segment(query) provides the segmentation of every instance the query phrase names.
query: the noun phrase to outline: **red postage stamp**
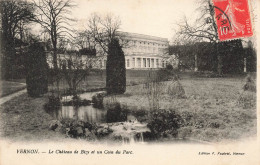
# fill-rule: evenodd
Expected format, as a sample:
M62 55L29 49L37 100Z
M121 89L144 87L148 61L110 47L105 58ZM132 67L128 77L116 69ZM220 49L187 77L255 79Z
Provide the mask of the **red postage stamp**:
M249 9L248 0L213 0L215 12L215 18L218 29L218 36L220 41L226 40L244 37L248 37L253 35L252 26L251 22Z

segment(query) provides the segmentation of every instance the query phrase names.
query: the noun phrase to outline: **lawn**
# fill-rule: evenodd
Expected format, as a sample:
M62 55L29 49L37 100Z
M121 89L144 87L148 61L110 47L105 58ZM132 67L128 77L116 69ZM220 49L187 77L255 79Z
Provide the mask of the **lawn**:
M18 91L26 88L26 87L25 83L21 83L20 81L16 82L12 81L5 81L1 80L0 83L0 87L1 91L0 93L0 97L6 96L10 94L14 93Z
M81 81L77 87L77 89L79 93L81 92L88 91L92 89L105 88L106 86L106 71L104 70L92 70L88 76L84 79ZM148 78L149 80L149 75L155 75L160 72L164 72L165 71L155 70L126 70L126 85L129 86L146 83ZM64 78L60 80L59 88L62 93L66 91L69 87L67 82ZM56 84L55 83L49 85L49 89L50 91L54 90L55 92L56 88Z
M183 138L183 137L212 142L230 140L235 140L248 137L256 136L256 127L257 123L256 112L256 93L254 92L243 91L242 88L245 82L243 77L238 78L234 77L235 78L186 78L179 81L181 83L185 91L186 98L177 98L170 95L167 92L168 87L172 84L172 81L166 81L160 84L161 93L159 97L159 109L168 109L175 110L187 121L187 125L182 126L179 130L178 138ZM150 109L147 92L147 90L144 85L136 85L134 86L128 86L125 94L105 98L105 104L111 104L111 100L115 100L129 109L135 111L146 110Z
M256 110L256 93L241 90L245 83L244 76L228 78L202 78L185 76L179 80L185 92L185 98L178 98L168 94L168 90L174 81L163 81L158 84L159 93L158 97L159 111L162 109L167 110L173 110L179 113L185 122L178 130L178 138L187 138L212 142L237 140L256 136L256 127L257 123ZM53 118L45 112L43 106L48 100L47 94L41 98L32 99L25 94L5 103L0 108L1 120L1 135L10 139L14 139L23 140L27 139L34 140L41 140L46 139L59 140L64 139L64 135L49 130L48 127ZM140 112L144 111L148 113L139 113L139 119L143 121L147 121L150 108L146 85L142 83L147 81L149 76L145 76L148 72L143 71L141 75L133 72L127 76L128 87L125 93L121 95L104 97L104 105L106 106L111 103L118 102L125 107L133 112ZM88 80L84 81L86 89L100 88L105 87L105 75L91 75ZM66 85L64 81L64 86Z
M13 141L35 141L42 142L43 140L52 141L62 141L70 139L65 139L64 135L58 132L50 131L49 129L49 125L53 119L50 115L45 112L43 106L47 101L47 96L40 98L31 98L26 95L28 94L24 94L11 100L7 102L0 106L0 133L1 137Z

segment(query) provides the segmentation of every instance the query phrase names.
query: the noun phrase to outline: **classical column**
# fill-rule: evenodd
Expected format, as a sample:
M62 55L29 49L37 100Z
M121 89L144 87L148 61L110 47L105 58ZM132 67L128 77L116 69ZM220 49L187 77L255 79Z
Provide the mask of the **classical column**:
M143 58L140 58L141 62L141 68L143 68Z

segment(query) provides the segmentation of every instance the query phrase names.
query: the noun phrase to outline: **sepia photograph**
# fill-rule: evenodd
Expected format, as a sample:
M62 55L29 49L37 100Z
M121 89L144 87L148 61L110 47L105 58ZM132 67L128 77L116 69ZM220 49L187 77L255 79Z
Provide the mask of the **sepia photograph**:
M258 39L257 21L259 1L254 0L115 0L0 0L0 7L0 46L0 165L22 164L20 160L27 164L147 164L209 164L208 158L213 164L244 164L257 165L260 161L256 156L260 153L257 132L259 128L257 118L257 67ZM159 156L164 156L163 161Z

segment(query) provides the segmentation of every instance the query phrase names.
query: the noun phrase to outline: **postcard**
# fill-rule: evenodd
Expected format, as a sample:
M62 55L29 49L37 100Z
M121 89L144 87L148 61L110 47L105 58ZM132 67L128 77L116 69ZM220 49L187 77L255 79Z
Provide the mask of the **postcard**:
M260 165L259 120L259 70L259 50L259 22L257 17L259 13L259 1L253 0L80 0L1 0L1 13L0 104L0 165L33 164L46 165L118 164L155 165L159 164L168 165L180 164L203 165Z

